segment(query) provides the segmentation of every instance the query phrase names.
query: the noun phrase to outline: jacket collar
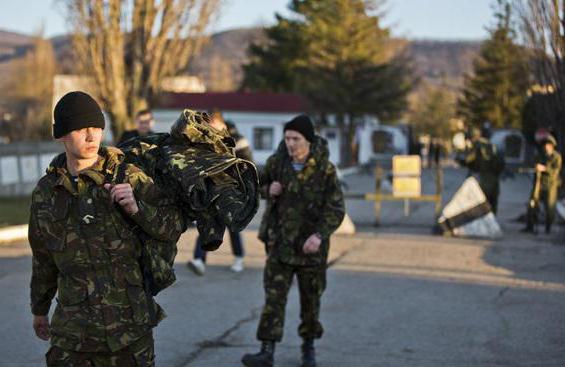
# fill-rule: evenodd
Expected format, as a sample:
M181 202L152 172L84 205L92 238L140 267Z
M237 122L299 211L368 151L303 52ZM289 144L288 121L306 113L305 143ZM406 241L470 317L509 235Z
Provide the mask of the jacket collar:
M115 169L124 159L124 153L117 148L111 147L101 147L98 152L99 158L93 166L80 172L78 176L87 177L90 179L97 185L102 185L106 180L107 175L113 173ZM66 153L62 153L55 157L47 169L47 174L54 174L56 177L55 186L60 186L72 193L76 191L71 181L71 176L66 166Z

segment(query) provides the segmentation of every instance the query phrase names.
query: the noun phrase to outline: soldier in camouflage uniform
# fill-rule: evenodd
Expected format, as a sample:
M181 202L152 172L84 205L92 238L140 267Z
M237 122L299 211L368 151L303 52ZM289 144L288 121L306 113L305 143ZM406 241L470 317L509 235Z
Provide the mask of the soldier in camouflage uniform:
M560 184L560 173L562 165L562 158L560 154L556 149L557 142L551 134L548 138L541 142L544 151L536 157L536 167L535 165L536 174L528 206L527 225L523 232L534 232L534 223L536 220L537 212L540 202L544 204L546 214L545 223L545 229L546 233L550 233L555 216L555 211L557 200L558 189Z
M66 152L55 158L33 192L29 232L29 240L33 254L31 289L31 307L34 318L33 325L38 338L51 341L51 347L46 356L48 366L96 367L101 366L154 366L154 351L152 329L164 316L162 309L144 292L142 271L140 267L140 243L136 231L141 230L152 238L163 241L176 241L186 226L180 210L158 189L153 180L137 167L123 162L125 156L119 149L100 147L104 118L98 105L90 96L81 92L72 92L62 97L55 108L54 137L64 144ZM56 292L58 294L56 307L50 324L47 315ZM115 175L119 167L125 171L124 182L116 182Z
M303 338L302 353L302 366L307 367L315 366L314 339L322 337L323 329L319 320L320 300L326 286L326 273L330 236L339 226L344 216L344 204L342 192L336 176L336 169L328 159L329 153L326 140L315 134L312 123L307 116L301 115L285 124L285 140L280 145L276 153L269 158L260 179L267 201L267 207L261 225L259 237L267 246L268 256L264 272L265 303L257 331L257 337L262 343L261 351L256 354L246 354L241 360L247 367L272 366L275 343L282 341L287 296L294 276L297 277L300 294L301 322L297 332Z
M494 214L497 214L498 198L500 190L500 185L499 180L504 168L504 159L498 152L496 146L486 139L479 128L473 128L471 132L472 146L461 163L469 168L471 172L479 174L479 183Z

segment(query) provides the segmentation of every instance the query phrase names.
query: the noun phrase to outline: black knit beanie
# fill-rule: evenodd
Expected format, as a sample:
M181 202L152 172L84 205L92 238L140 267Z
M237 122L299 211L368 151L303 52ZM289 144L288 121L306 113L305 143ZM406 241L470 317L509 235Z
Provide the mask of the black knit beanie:
M310 118L306 115L299 115L290 121L286 123L284 127L284 131L291 130L296 131L300 133L310 142L314 141L315 134L314 127L312 122Z
M104 117L98 103L90 96L84 92L76 91L68 93L61 98L55 106L54 113L53 136L57 139L62 137L72 131L90 127L95 127L104 129L105 125Z

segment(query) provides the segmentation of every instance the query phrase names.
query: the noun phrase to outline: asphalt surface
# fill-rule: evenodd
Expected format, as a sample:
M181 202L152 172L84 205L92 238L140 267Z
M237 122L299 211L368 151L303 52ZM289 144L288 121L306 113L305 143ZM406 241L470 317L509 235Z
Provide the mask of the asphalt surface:
M373 227L372 203L348 201L348 211L360 230L355 236L336 236L332 239L331 266L328 272L328 287L322 299L322 321L326 330L324 337L317 343L319 366L423 366L565 366L565 250L561 228L557 227L554 234L536 236L519 233L521 224L513 221L523 210L529 189L529 178L521 176L503 183L499 217L505 233L504 239L495 242L434 236L429 233L433 220L433 204L412 205L412 217L404 218L401 203L385 204L380 228ZM206 274L202 278L192 274L184 264L190 258L195 235L193 228L180 241L177 268L178 282L157 298L169 316L155 330L157 366L175 367L194 366L239 366L241 355L258 350L255 332L263 300L262 271L265 257L262 244L256 238L257 218L243 235L247 251L246 270L236 275L229 270L232 259L228 245L210 256ZM33 336L28 302L31 259L27 242L0 246L0 286L3 291L0 303L0 366L42 366L48 345ZM297 335L299 312L297 289L293 286L289 298L284 340L277 345L275 366L299 366L301 340ZM465 177L465 171L447 169L445 177L445 202ZM347 178L351 191L368 191L373 185L370 176L356 175ZM433 181L425 180L425 190L433 190Z

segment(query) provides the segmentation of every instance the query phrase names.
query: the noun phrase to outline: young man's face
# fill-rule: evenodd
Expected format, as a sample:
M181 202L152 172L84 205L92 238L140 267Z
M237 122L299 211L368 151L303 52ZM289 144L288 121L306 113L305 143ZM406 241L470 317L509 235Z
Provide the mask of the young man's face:
M59 139L64 145L67 153L74 157L76 160L91 159L97 157L100 144L102 139L103 131L101 128L90 127L77 130L71 132Z
M548 155L550 155L554 152L555 148L553 144L549 143L545 143L544 146L545 153Z
M226 124L225 123L222 119L218 118L212 118L210 121L209 125L215 129L219 131L221 131L227 128Z
M151 130L153 126L154 122L152 114L148 113L140 115L136 118L136 122L138 133L141 135L148 135Z
M310 147L310 143L303 135L296 131L292 130L287 130L284 135L285 142L287 149L289 155L294 159L301 159L305 157L309 154Z

